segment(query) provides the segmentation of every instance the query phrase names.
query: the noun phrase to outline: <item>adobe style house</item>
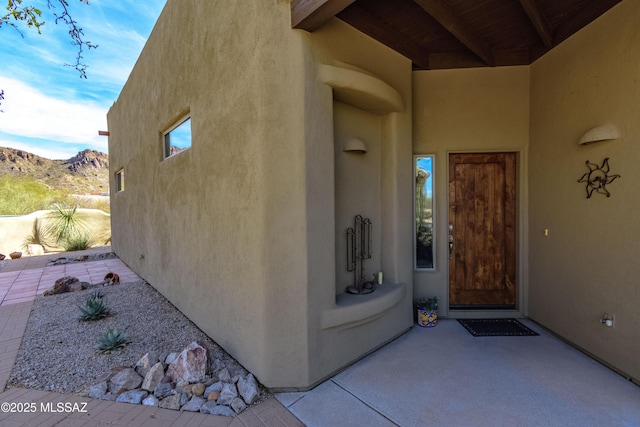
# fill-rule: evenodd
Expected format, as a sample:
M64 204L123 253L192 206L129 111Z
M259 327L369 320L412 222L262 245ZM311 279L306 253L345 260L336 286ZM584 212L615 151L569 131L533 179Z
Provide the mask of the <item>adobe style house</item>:
M274 389L307 389L403 333L414 324L414 300L437 295L442 317L528 317L631 378L640 379L640 220L640 167L640 1L474 1L490 9L498 3L520 15L513 28L525 25L536 46L519 51L485 43L491 35L481 23L471 29L455 23L476 22L462 0L383 1L347 0L169 0L118 100L108 113L113 249L136 273L143 277L265 384ZM401 19L418 18L429 12L429 28L452 29L438 51L422 51L418 39L387 38L395 29L426 29ZM360 267L366 280L382 271L384 283L365 296L345 292L358 281ZM587 26L574 33L565 31L557 15L562 4ZM607 5L589 20L584 16L595 4ZM370 221L363 229L354 226L356 214ZM614 316L612 328L602 324L603 313ZM358 249L346 236L354 227ZM365 17L388 21L374 26ZM433 38L424 44L433 47L442 39ZM394 18L407 25L393 27ZM516 38L503 33L505 43ZM580 139L599 141L580 145Z

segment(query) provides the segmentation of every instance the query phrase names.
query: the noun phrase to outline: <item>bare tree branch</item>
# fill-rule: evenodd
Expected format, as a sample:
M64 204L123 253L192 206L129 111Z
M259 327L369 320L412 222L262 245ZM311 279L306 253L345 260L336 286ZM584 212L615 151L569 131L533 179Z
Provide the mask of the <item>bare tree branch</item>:
M81 78L87 79L86 70L88 66L82 62L84 49L94 49L99 46L84 39L84 33L82 29L69 13L69 5L68 0L47 0L47 5L48 9L53 10L57 7L61 8L61 13L52 12L55 19L56 24L62 22L67 26L72 45L77 46L77 54L74 64L64 64L76 69ZM34 6L29 4L23 5L23 0L7 0L6 12L0 16L0 27L7 26L14 28L24 39L24 35L21 30L21 25L25 25L29 28L35 28L39 35L41 32L41 28L46 22L41 19L42 11ZM4 96L4 91L0 89L0 106ZM84 4L89 4L89 0L78 0Z

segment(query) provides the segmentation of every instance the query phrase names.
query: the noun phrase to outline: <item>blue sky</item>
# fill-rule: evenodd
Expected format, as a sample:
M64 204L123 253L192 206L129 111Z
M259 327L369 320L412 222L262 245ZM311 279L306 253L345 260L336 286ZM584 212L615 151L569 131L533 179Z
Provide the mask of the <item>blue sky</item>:
M70 14L84 31L84 39L98 45L97 49L85 50L82 62L88 65L86 79L81 79L75 69L64 64L75 64L77 47L71 45L67 27L62 23L56 25L51 10L47 9L45 0L25 0L23 4L32 4L41 9L45 24L38 35L35 30L21 27L23 37L15 30L7 26L0 27L0 89L4 90L5 99L0 107L0 146L20 149L51 159L68 159L86 148L107 152L107 137L97 135L99 130L107 130L106 115L126 81L164 5L167 0L90 0L89 5L84 5L78 0L68 0Z

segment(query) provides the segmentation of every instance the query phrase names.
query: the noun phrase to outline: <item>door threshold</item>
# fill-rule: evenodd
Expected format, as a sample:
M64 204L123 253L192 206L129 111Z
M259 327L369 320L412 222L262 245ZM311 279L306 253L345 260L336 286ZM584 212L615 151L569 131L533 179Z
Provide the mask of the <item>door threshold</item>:
M449 310L447 318L454 319L482 319L505 318L525 318L525 317L520 310L513 309L511 310L465 310L460 309L456 310Z
M449 311L457 311L462 310L466 311L487 310L515 310L515 304L479 304L471 305L453 304L449 306Z

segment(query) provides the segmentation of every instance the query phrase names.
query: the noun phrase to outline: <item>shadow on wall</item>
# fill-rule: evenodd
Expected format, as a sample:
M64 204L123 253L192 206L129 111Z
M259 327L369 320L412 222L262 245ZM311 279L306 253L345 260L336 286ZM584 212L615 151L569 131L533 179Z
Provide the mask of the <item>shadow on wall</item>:
M110 244L111 240L110 214L97 209L60 210L43 210L20 216L0 216L0 253L8 255L13 252L21 252L25 255L37 255L41 249L45 252L57 252L67 250L77 250L86 248L85 246L100 246ZM42 245L42 249L38 245Z

